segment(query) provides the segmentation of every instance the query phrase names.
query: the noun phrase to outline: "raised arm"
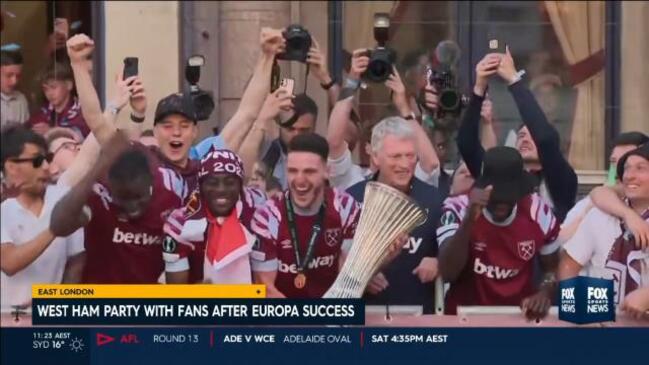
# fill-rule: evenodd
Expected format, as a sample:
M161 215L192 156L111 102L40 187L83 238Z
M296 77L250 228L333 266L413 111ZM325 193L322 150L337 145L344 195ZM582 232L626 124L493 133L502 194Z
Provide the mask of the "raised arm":
M257 117L266 97L270 91L270 82L272 69L275 55L282 52L285 48L285 41L280 30L268 28L262 28L260 39L262 51L251 79L243 94L238 109L225 126L221 134L226 145L234 152L239 152L242 143L251 128L253 123Z
M114 160L127 148L129 143L127 138L123 133L118 132L108 141L110 148L103 149L97 162L93 167L56 205L53 210L50 225L50 229L56 236L68 236L89 222L83 211L83 208L92 192L92 187L100 174L107 169Z
M349 123L350 114L353 108L353 99L357 92L357 88L346 87L340 91L329 118L327 134L327 139L329 146L329 159L336 160L343 156L348 147L345 138L345 132L347 123ZM370 59L366 55L366 49L358 49L353 52L350 72L347 78L354 83L360 83L360 76L367 68Z
M290 110L293 106L292 100L294 96L288 94L284 88L278 88L275 92L267 96L258 117L241 145L238 153L242 160L244 165L244 170L248 178L252 175L254 163L259 159L260 149L266 132L270 125L275 122L275 119L281 110Z
M493 108L493 104L490 99L486 98L482 104L481 113L481 120L482 124L481 133L481 145L485 151L497 146L497 139L496 134L494 129Z
M413 113L407 98L405 86L402 81L398 71L394 66L393 72L385 84L392 92L393 102L402 117L405 118L411 117L406 121L415 131L417 143L417 150L419 159L419 163L423 171L431 175L438 167L440 162L432 143L426 132L413 116Z
M344 89L344 94L339 95L345 99L338 100L335 104L330 114L327 132L327 139L329 146L329 159L336 160L342 156L348 148L347 142L345 140L345 126L350 122L349 119L350 114L353 108L353 103L355 92L354 90Z
M146 99L144 95L144 90L138 77L134 76L124 80L121 79L121 72L115 77L115 93L111 100L108 102L103 114L104 122L114 126L116 122L119 112L126 104L130 99L132 107L136 110L144 111L146 107ZM66 186L75 186L88 172L96 162L100 152L101 148L93 132L87 136L82 145L80 150L72 164L59 179L58 184Z
M322 51L319 44L316 39L312 36L313 44L307 56L307 62L310 66L311 73L316 77L322 87L329 87L326 90L328 98L328 108L332 108L337 101L340 90L340 86L336 83L334 81L329 72L326 55Z
M115 78L116 88L115 100L119 98L119 102L115 102L115 105L119 105L118 111L125 106L126 102L130 102L131 110L128 122L123 124L120 129L127 131L128 135L133 139L139 138L142 132L146 114L147 104L146 90L140 76L133 76L124 80L122 79L123 71L123 64ZM110 113L111 117L106 115L109 110L105 110L104 115L107 120L114 122L117 117L116 114Z
M558 217L562 220L570 209L574 205L577 193L578 180L575 171L563 155L560 149L560 139L557 130L550 124L531 91L518 79L513 59L508 47L498 68L498 74L508 83L510 91L513 97L523 121L529 130L531 136L537 146L539 158L543 171L550 172L543 175L553 200Z
M90 64L89 58L94 50L94 41L84 34L79 34L74 36L67 41L67 49L70 60L79 99L83 116L88 126L97 139L100 145L105 145L115 132L117 128L112 124L107 122L103 116L98 96L92 81L89 68Z
M475 222L481 213L482 208L487 205L492 189L490 186L485 189L473 188L469 198L469 207L466 214L454 235L446 239L440 243L439 253L438 257L439 261L439 272L443 279L448 282L453 282L459 277L467 262L469 255L471 233L474 227Z
M604 212L624 220L625 224L631 231L634 235L636 245L641 248L649 247L649 224L635 211L622 201L623 193L620 188L616 189L611 187L601 186L593 189L589 195L595 206Z
M478 178L480 174L484 150L481 144L480 137L480 125L481 111L488 83L488 78L492 75L496 74L501 55L492 53L486 55L476 66L476 81L471 99L467 109L464 114L461 124L458 131L457 140L458 149L469 170L474 178Z

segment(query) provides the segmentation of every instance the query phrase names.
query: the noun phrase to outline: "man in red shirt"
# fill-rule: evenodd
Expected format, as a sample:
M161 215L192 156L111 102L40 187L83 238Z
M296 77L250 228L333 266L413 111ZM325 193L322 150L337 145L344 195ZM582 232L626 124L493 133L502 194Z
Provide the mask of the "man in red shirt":
M163 225L170 212L181 206L187 192L187 187L181 176L174 171L162 166L152 151L142 145L131 145L120 131L111 139L110 148L103 149L100 159L93 169L62 199L58 202L52 214L51 227L52 232L70 232L82 226L79 216L84 212L90 214L90 220L85 226L85 263L81 282L88 283L124 284L129 283L156 283L164 269L162 254Z
M534 178L523 170L523 159L515 149L507 147L496 147L486 152L483 165L483 171L469 195L454 196L446 199L437 232L440 251L439 269L444 280L451 283L446 299L446 313L456 314L457 306L487 306L520 305L528 318L543 318L549 308L556 288L553 276L557 264L559 244L555 241L559 231L559 225L548 203L534 192ZM534 259L539 255L547 277L540 288L535 288L533 281Z
M26 122L26 126L43 135L51 128L56 127L62 127L69 128L85 137L91 132L83 117L80 104L73 93L74 85L73 75L68 64L54 63L40 76L39 80L41 84L44 96L47 100L46 104Z
M166 263L166 283L195 283L203 281L221 284L250 284L252 280L249 254L257 240L256 236L251 232L250 223L256 207L265 201L265 194L257 189L243 187L244 168L241 159L231 151L213 149L201 161L198 175L200 190L196 190L185 207L173 211L167 220L164 229L166 236L163 242L163 256ZM200 261L191 259L196 256L200 257Z
M347 253L351 246L361 207L350 195L327 186L327 168L328 144L324 138L314 133L295 136L290 142L287 163L288 190L281 195L270 200L255 213L252 223L253 232L259 237L259 243L252 253L252 268L255 282L267 285L267 296L278 298L318 298L323 296L335 280Z

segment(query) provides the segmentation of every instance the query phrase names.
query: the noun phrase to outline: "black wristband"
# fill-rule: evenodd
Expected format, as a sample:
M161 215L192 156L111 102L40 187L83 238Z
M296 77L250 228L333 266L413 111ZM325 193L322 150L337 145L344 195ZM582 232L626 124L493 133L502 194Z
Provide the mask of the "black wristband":
M321 86L324 90L328 90L336 84L336 81L333 77L330 82L326 84L320 84Z
M136 123L143 123L145 121L145 117L137 117L131 113L130 116L131 121L135 122Z

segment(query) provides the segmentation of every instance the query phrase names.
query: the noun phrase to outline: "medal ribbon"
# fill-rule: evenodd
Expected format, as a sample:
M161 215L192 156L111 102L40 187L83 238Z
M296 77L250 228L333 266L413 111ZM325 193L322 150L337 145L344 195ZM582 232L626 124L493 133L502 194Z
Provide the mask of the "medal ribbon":
M297 268L299 273L304 272L314 253L315 242L322 228L325 212L325 203L324 201L319 211L317 220L314 226L308 243L307 250L304 260L301 260L299 250L299 243L296 228L295 218L293 209L289 194L287 193L285 201L288 218L288 224L296 259Z

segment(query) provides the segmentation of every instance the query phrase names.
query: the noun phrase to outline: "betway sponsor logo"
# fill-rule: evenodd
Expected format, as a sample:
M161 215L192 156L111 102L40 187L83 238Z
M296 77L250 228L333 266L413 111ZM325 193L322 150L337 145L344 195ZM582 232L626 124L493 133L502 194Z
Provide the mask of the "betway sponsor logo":
M122 232L117 226L114 231L113 238L113 243L121 243L141 245L148 245L159 244L161 237L155 235L151 235L142 232L138 233L126 232Z
M490 265L485 264L480 261L480 258L476 258L474 262L474 273L481 275L485 275L489 278L501 280L515 277L519 271L515 269L505 269L498 266Z
M308 269L315 269L323 267L332 267L335 262L335 255L329 255L327 256L320 256L315 258L310 261L308 265ZM298 273L296 264L289 265L281 261L280 260L279 267L279 271L285 273L289 273L296 274Z

